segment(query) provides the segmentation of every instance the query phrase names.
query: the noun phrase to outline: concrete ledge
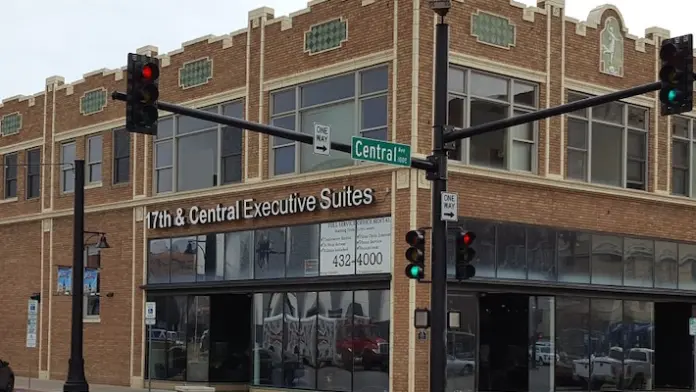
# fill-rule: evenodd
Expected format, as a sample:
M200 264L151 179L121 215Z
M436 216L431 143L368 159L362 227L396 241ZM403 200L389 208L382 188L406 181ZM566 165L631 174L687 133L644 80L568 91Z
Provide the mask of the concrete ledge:
M175 387L175 391L180 392L215 392L215 388L213 387L203 386L187 385L185 386L177 386Z

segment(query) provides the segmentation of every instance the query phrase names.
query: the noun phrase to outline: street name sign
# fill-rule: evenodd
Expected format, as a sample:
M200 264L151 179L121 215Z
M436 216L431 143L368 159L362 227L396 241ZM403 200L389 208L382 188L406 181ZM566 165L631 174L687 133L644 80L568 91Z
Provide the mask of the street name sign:
M411 146L405 144L395 143L357 136L353 136L351 146L351 159L357 160L388 164L397 166L410 167L411 163Z
M447 222L458 222L458 194L449 192L441 192L441 220Z
M331 131L330 126L316 123L314 125L314 140L313 142L314 154L323 155L330 155L330 147L331 143L330 132Z

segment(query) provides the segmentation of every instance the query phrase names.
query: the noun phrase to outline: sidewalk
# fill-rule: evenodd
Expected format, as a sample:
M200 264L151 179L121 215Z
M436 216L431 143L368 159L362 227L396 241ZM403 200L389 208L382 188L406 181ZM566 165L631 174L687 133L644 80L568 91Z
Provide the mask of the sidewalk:
M30 379L23 377L17 377L15 383L15 392L62 392L64 381L62 380L42 380L34 378ZM147 392L147 389L142 389L108 385L90 384L90 392ZM153 389L152 392L173 392L171 391L166 391Z

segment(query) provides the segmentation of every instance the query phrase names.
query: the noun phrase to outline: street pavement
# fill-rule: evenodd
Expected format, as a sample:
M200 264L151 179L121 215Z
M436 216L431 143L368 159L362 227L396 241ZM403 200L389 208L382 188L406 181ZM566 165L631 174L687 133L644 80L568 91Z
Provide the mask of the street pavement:
M25 377L17 377L15 384L15 392L62 392L64 381L62 380L42 380L33 378L29 379ZM90 392L144 392L149 391L146 389L142 389L108 385L90 384ZM172 392L152 389L153 392Z

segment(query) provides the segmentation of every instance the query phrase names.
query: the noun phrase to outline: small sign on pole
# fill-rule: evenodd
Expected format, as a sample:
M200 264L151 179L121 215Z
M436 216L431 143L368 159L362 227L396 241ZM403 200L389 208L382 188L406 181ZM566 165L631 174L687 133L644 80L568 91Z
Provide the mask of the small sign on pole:
M316 123L314 125L314 143L313 141L314 154L323 155L330 155L331 135L331 130L330 126Z
M458 194L449 192L441 192L441 220L447 222L458 222Z
M156 323L156 303L154 302L146 302L145 313L145 324L148 325L155 325Z
M28 300L28 316L27 323L26 346L28 348L36 348L37 344L37 332L38 310L39 302L36 300Z
M693 317L689 318L689 334L692 336L696 336L696 317Z

